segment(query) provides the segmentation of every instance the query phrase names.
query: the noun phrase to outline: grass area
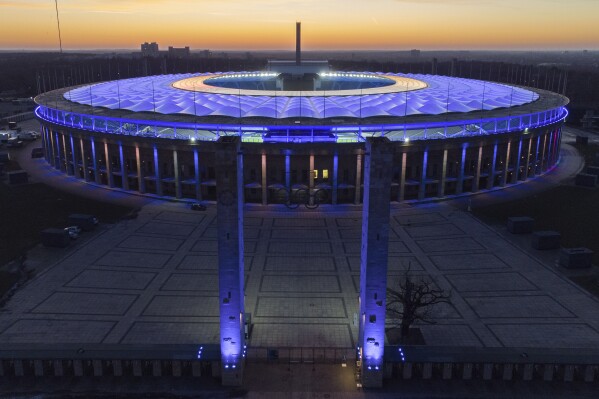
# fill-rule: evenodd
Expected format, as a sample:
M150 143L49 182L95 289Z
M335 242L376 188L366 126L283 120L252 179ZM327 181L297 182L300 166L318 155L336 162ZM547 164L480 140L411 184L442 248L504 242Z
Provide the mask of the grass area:
M114 205L77 196L57 190L44 184L33 184L12 186L0 182L0 266L18 257L25 251L38 243L40 234L43 229L50 227L66 227L68 215L72 213L92 214L99 218L100 222L115 222L132 210L127 207Z

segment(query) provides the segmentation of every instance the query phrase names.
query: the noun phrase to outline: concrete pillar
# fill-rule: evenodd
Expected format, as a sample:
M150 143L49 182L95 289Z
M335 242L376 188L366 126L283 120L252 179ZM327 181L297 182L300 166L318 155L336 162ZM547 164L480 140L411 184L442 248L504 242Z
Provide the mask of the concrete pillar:
M574 379L574 371L575 369L573 365L566 365L564 371L564 382L572 382Z
M487 189L491 189L493 187L494 183L496 168L497 153L498 145L496 142L494 145L492 160L491 163L489 170L489 172L487 184Z
M519 138L518 146L517 155L513 173L511 183L517 183L519 179L519 174L521 162L522 144L522 137Z
M405 196L405 189L406 171L407 157L407 153L403 152L401 158L401 166L400 177L398 195L398 202L402 202L404 200Z
M553 146L554 138L553 131L552 131L548 133L549 138L549 142L547 152L547 169L551 168L553 164L553 155L552 157L553 151Z
M444 363L443 366L442 375L442 379L445 380L450 380L452 377L452 364L450 363Z
M90 137L91 148L92 156L93 167L94 175L94 179L96 184L100 184L101 182L100 175L98 169L97 155L95 145L95 139L92 137Z
M547 138L547 134L544 134L543 139L543 146L541 156L541 162L540 173L541 173L547 170L546 163L546 154Z
M553 380L554 372L554 365L552 364L545 364L544 367L543 376L543 380L546 381L551 381Z
M585 367L584 376L584 381L587 382L594 382L595 378L595 366L593 365L588 365Z
M513 376L513 371L514 367L513 364L504 364L503 367L503 374L502 379L508 381L512 380Z
M79 377L83 376L83 365L82 360L78 359L74 359L76 360L73 360L73 367L74 375L75 377Z
M389 202L393 167L393 151L388 139L381 137L366 139L366 149L363 210L361 257L360 294L360 327L358 344L362 355L362 386L367 387L381 387L383 378L383 360L385 340L385 326L386 304L387 272L390 211Z
M152 373L153 377L161 377L162 375L162 368L161 361L157 360L153 360L152 363Z
M476 163L476 166L473 184L472 189L473 193L479 191L480 182L482 157L483 151L483 146L481 145L480 144Z
M532 148L532 137L529 137L527 150L526 153L525 164L524 173L522 177L523 180L527 180L529 176L529 172L528 172L530 165L530 160Z
M42 360L39 360L37 359L33 361L34 369L34 376L36 377L40 377L44 376L44 371L43 364Z
M511 142L508 142L507 145L505 160L503 168L503 173L502 177L501 186L505 186L507 182L510 157L511 147Z
M332 205L336 205L338 201L338 154L339 153L335 152L333 158L333 166L332 187Z
M447 166L448 150L444 148L443 153L441 169L441 176L438 185L438 192L437 196L441 198L444 197L445 193L446 177L447 170Z
M162 175L160 167L158 149L155 145L153 150L154 160L155 181L156 189L156 194L160 196L164 195L163 194L162 183Z
M107 142L104 143L105 153L105 163L107 179L109 187L114 187L114 179L111 161L110 158L109 147Z
M55 160L55 168L59 170L62 170L61 163L62 165L61 159L62 159L61 155L61 151L59 143L60 143L59 137L59 133L55 131L54 137L54 141L56 153Z
M194 166L195 182L195 186L196 198L198 201L202 201L201 182L200 166L199 161L199 156L198 149L194 147Z
M360 152L356 157L356 172L355 191L354 204L358 205L359 204L360 204L361 197L362 175L362 158L363 156Z
M63 361L61 360L53 360L53 362L54 376L58 377L62 377L64 374Z
M181 377L182 373L181 366L181 361L177 360L172 360L172 375L175 377Z
M426 183L427 168L428 158L428 150L429 149L425 148L423 153L423 157L421 175L419 187L418 198L420 200L424 199L425 195Z
M144 171L142 167L142 162L141 157L140 150L139 146L136 146L136 162L137 172L138 186L138 190L141 194L146 192Z
M20 377L24 376L24 368L23 361L19 359L15 359L17 360L14 360L14 365L15 375L16 377Z
M472 379L473 371L473 367L472 363L465 363L463 366L462 375L462 379L465 380L470 380Z
M92 361L93 372L93 376L95 377L99 377L103 376L103 372L102 361L97 359L96 359Z
M264 152L261 156L261 179L262 205L267 205L268 182L267 177L267 157L265 153Z
M536 141L535 149L534 162L534 167L532 168L532 172L531 177L534 177L538 172L538 162L539 156L540 140L540 136L537 136Z
M175 192L176 198L182 198L181 178L180 173L180 169L178 159L178 152L175 148L175 150L173 150L173 164L174 172Z
M425 380L427 380L432 378L432 363L424 363L422 373L422 378Z
M123 375L122 362L121 360L113 360L112 363L113 369L113 375L119 377Z
M238 137L221 137L217 143L215 157L217 201L218 259L219 268L220 318L220 336L222 384L226 386L238 386L242 384L245 345L244 326L244 254L243 231L243 159L240 150L240 142Z
M314 180L315 182L314 173L314 155L310 153L309 160L309 189L311 194L314 189Z
M485 363L483 366L483 380L491 380L493 375L493 371L494 365L490 363Z
M458 173L458 177L456 185L456 194L460 194L463 192L464 174L466 155L466 145L463 145L462 150L460 161L459 169Z
M192 376L195 377L201 377L202 373L201 372L201 366L200 362L192 362L191 367L192 365ZM223 382L223 386L227 384L224 384L224 380ZM224 375L222 375L223 379L224 379ZM215 377L214 374L213 377Z
M78 164L76 158L76 154L75 150L74 141L72 134L69 135L70 146L71 156L71 160L73 165L73 169L72 169L74 177L80 178L80 176L78 172Z
M404 363L403 367L402 376L403 379L408 380L412 378L412 371L413 367L412 363Z
M73 175L73 174L70 167L69 169L68 155L67 151L66 138L66 134L62 133L61 134L62 150L63 158L61 164L64 165L66 175Z
M285 159L285 185L286 189L290 192L290 197L291 195L291 182L290 161L290 154L286 152Z
M142 374L142 370L141 361L137 360L133 360L132 363L133 372L133 376L137 377L141 377L143 373Z
M89 181L89 173L88 168L87 155L85 150L84 141L83 137L80 137L79 141L80 145L80 152L81 160L83 171L83 177L85 181Z
M530 381L533 379L534 371L534 365L532 364L525 364L523 368L523 377L522 375L523 381Z
M119 143L119 158L121 177L122 185L122 189L127 190L129 190L128 171L126 167L126 165L122 143Z

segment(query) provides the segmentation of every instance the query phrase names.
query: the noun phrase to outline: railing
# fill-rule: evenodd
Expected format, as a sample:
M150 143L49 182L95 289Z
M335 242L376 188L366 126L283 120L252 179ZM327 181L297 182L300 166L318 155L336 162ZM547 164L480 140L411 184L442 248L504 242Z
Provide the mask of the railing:
M289 126L279 125L249 126L245 125L184 123L164 121L140 120L81 114L51 108L39 105L35 112L39 119L63 126L105 134L172 139L190 141L215 141L222 136L240 136L244 142L330 142L347 143L364 141L365 137L384 136L392 141L409 142L408 141L482 136L494 134L501 134L538 128L564 121L568 115L567 109L563 106L528 114L481 119L477 118L453 121L374 125L370 124L316 126L302 125Z

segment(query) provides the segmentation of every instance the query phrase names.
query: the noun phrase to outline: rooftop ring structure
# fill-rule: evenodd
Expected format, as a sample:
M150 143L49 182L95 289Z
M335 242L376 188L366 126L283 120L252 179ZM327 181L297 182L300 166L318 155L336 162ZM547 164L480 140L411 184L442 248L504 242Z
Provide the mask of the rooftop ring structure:
M243 145L245 202L272 203L360 203L362 199L364 140L369 137L386 137L394 152L393 182L390 201L420 200L478 191L511 184L543 173L558 164L561 127L567 115L568 98L547 91L483 81L442 76L361 72L326 72L314 77L315 90L281 90L278 73L268 71L165 75L105 82L56 90L38 96L36 114L42 125L46 160L57 169L86 181L146 194L201 200L215 200L214 144L222 136L240 136Z

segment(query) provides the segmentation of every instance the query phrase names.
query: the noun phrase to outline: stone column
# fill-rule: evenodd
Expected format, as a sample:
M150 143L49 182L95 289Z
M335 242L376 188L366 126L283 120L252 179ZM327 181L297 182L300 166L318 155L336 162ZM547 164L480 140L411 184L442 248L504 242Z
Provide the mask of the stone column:
M338 201L338 153L336 152L334 153L333 162L333 166L332 187L332 205L336 205Z
M137 171L138 187L138 191L141 193L146 193L145 184L144 172L142 168L142 162L141 158L140 149L138 145L135 147L136 153L136 163Z
M122 185L122 189L127 190L129 190L128 171L126 167L123 148L122 143L119 143L119 156L120 168Z
M290 161L290 154L286 152L285 159L285 186L286 188L289 192L291 198L291 182Z
M54 132L54 149L56 154L54 157L54 167L59 170L62 170L61 164L60 147L60 141L58 138L58 132Z
M362 155L360 152L356 157L356 170L355 193L354 202L356 205L360 204L361 195L362 175Z
M80 145L80 149L81 161L83 169L83 177L85 181L89 181L89 175L87 158L85 150L84 142L84 138L80 137L79 141Z
M109 187L114 187L114 177L112 173L112 165L110 159L109 148L108 143L104 142L105 152L105 163L107 179Z
M479 148L476 165L475 174L472 189L473 193L479 191L480 182L482 157L483 152L483 148L482 143L479 147Z
M507 147L505 161L503 168L503 173L502 177L501 186L505 186L507 182L510 157L511 147L511 143L510 141L507 143Z
M360 289L360 327L358 343L362 361L362 385L367 388L372 387L381 387L383 378L383 360L385 340L385 328L387 271L390 213L389 201L391 189L393 158L393 150L388 139L381 137L366 139L366 150L362 231Z
M196 198L198 201L202 201L201 184L200 166L199 161L199 156L198 149L194 147L194 164L195 184Z
M547 160L546 156L547 138L547 134L544 134L543 141L543 146L541 156L541 162L540 173L544 172L547 168L546 167L546 160Z
M182 198L181 180L179 163L178 160L178 152L175 148L175 150L173 150L173 162L174 174L175 188L175 192L176 198Z
M219 281L221 368L222 384L226 386L240 386L242 382L245 350L244 319L244 254L243 231L243 198L241 194L243 189L243 160L240 150L239 137L221 137L216 146L215 161L216 173L218 247Z
M70 146L72 163L73 165L73 175L78 178L80 178L80 174L79 176L77 169L78 169L78 164L76 160L76 155L73 137L72 134L69 134Z
M398 194L398 202L402 202L404 200L405 196L405 189L406 171L407 157L407 153L403 152L401 155L401 167L400 178Z
M420 200L424 199L425 195L426 183L427 170L428 156L428 149L425 149L423 153L422 170L419 187L418 199Z
M549 142L547 150L547 166L546 170L550 169L552 167L553 163L553 146L554 138L553 131L552 131L548 133L549 137Z
M444 148L443 153L442 162L441 173L441 177L437 187L438 191L438 197L442 198L445 194L446 176L447 170L447 166L448 150Z
M493 147L493 158L491 161L491 166L489 169L489 176L487 179L487 189L489 189L493 188L493 184L495 181L495 166L497 163L497 143L496 141Z
M467 146L463 145L462 150L458 174L458 177L456 187L456 194L460 194L463 192L464 174L465 165L466 153L466 147Z
M69 165L68 158L66 140L66 135L65 133L61 133L62 150L63 158L61 164L62 165L64 165L65 173L68 175L72 175Z
M158 149L155 145L154 147L154 152L153 150L154 160L155 177L156 193L157 195L161 196L163 195L162 184L162 176L160 168Z
M528 178L529 173L528 172L530 164L530 160L532 147L532 137L529 137L527 150L526 152L525 167L524 169L523 180L527 180Z
M310 153L309 160L309 204L313 206L314 200L313 194L314 190L314 184L315 180L314 171L314 155Z
M511 184L512 183L517 183L519 179L519 174L521 161L522 143L522 137L519 138L517 154L514 170L512 176Z
M540 136L537 136L536 141L535 150L534 165L532 169L532 177L534 177L538 172L537 168L538 168L539 151L540 145Z
M267 157L265 153L264 152L261 156L261 189L262 205L267 205L268 182L267 177Z
M94 175L94 179L96 184L100 184L101 182L100 175L98 170L97 155L95 147L95 141L94 137L90 137L91 148L92 154L92 158Z

